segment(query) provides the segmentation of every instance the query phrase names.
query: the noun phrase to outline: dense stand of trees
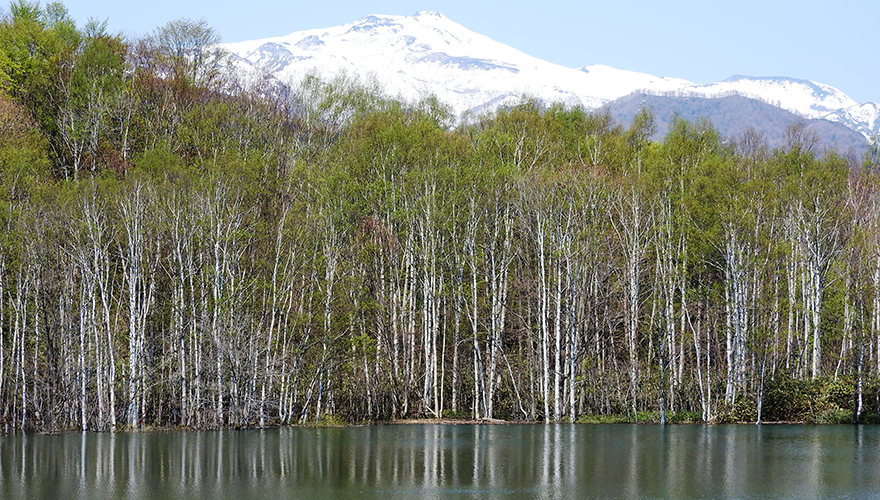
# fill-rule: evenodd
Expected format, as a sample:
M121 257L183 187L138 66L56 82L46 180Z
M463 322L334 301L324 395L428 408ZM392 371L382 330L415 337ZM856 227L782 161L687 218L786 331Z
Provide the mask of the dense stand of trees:
M652 115L646 110L626 129L608 116L527 101L454 127L448 111L434 99L405 105L343 75L329 83L310 78L286 88L226 73L213 31L202 22L176 20L140 41L126 41L95 21L78 30L59 3L45 6L18 1L0 23L0 393L0 421L6 430L117 429L141 426L238 427L304 423L336 418L351 421L446 415L556 422L605 415L702 420L869 419L880 415L880 158L875 147L865 159L815 149L815 138L795 124L783 149L769 151L756 131L737 138L720 138L710 123L676 121L662 143L651 142Z

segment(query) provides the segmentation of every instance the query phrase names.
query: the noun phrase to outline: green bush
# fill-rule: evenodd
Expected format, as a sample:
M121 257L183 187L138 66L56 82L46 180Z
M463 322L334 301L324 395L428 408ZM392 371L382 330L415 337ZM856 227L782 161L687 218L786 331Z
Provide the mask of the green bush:
M788 376L783 376L766 382L762 421L783 421L817 423L829 423L852 422L853 385L852 380L840 378L794 379Z
M625 415L615 414L609 415L584 415L577 418L577 423L590 424L607 424L630 423L630 419Z
M460 410L454 411L449 409L445 409L442 414L444 418L460 420L465 420L470 418L470 413L464 410Z

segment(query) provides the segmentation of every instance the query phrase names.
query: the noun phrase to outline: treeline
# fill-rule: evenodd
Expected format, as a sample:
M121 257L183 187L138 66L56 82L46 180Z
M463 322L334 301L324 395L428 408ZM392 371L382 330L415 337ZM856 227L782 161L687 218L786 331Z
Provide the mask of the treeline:
M769 151L758 132L722 139L709 123L676 121L662 143L651 142L652 115L646 110L626 129L604 115L527 101L454 127L450 113L434 99L408 105L343 76L329 83L310 78L287 87L229 70L206 23L175 20L141 40L127 41L96 21L78 30L61 5L17 2L0 24L0 237L0 420L5 430L112 430L147 425L204 428L284 425L337 419L351 422L434 416L560 421L615 415L628 419L865 421L880 417L880 158L875 147L865 159L815 149L815 138L800 125L789 129L787 147Z

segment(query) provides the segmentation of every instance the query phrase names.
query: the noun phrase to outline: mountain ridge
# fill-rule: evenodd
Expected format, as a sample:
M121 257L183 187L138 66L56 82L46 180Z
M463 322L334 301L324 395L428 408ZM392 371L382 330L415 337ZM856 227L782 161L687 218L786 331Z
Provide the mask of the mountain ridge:
M235 65L242 70L268 75L290 85L309 73L327 80L342 72L375 78L390 94L410 101L431 94L449 105L457 117L512 104L525 95L542 101L578 105L592 111L636 92L657 95L697 96L711 98L738 95L762 101L806 119L824 119L841 124L867 137L880 132L880 104L858 103L836 88L806 79L783 77L758 77L734 75L720 82L698 84L682 79L662 77L600 65L569 68L537 58L465 28L437 12L420 11L411 16L371 14L341 26L304 30L281 36L221 45L232 54Z
M737 95L716 98L700 97L662 96L635 93L606 104L601 110L606 111L618 122L630 123L641 108L650 108L654 111L655 129L653 139L659 140L664 137L674 117L679 117L692 122L704 118L710 120L715 128L728 137L740 137L749 129L757 131L771 148L782 147L786 143L785 130L790 124L801 121L808 131L814 132L818 140L815 146L818 150L836 149L843 152L852 151L862 154L865 150L865 139L860 133L842 124L820 118L808 119L761 101Z

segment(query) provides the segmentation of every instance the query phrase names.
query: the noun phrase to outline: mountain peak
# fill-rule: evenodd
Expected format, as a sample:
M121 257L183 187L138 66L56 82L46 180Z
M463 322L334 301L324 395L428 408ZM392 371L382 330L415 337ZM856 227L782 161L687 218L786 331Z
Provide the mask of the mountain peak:
M301 31L286 36L224 45L241 68L291 84L310 74L329 80L341 73L374 79L391 95L408 101L431 94L450 105L456 115L493 109L510 104L525 96L539 100L594 109L634 92L686 96L719 97L734 95L752 98L809 118L827 118L844 123L863 132L878 130L879 117L868 123L876 114L874 108L864 107L856 109L857 104L838 89L808 80L783 77L757 77L735 75L721 82L700 85L681 79L661 77L599 65L586 66L578 69L567 68L528 55L456 23L438 12L423 10L409 16L371 14L343 26Z
M415 13L414 17L422 19L430 19L430 18L442 20L449 20L441 13L432 11L422 10L424 11L419 11Z
M442 14L438 12L430 11L419 11L410 16L370 14L344 26L349 28L349 30L360 31L392 27L395 29L418 29L417 26L429 26L437 28L456 30L462 30L466 29L452 21Z

